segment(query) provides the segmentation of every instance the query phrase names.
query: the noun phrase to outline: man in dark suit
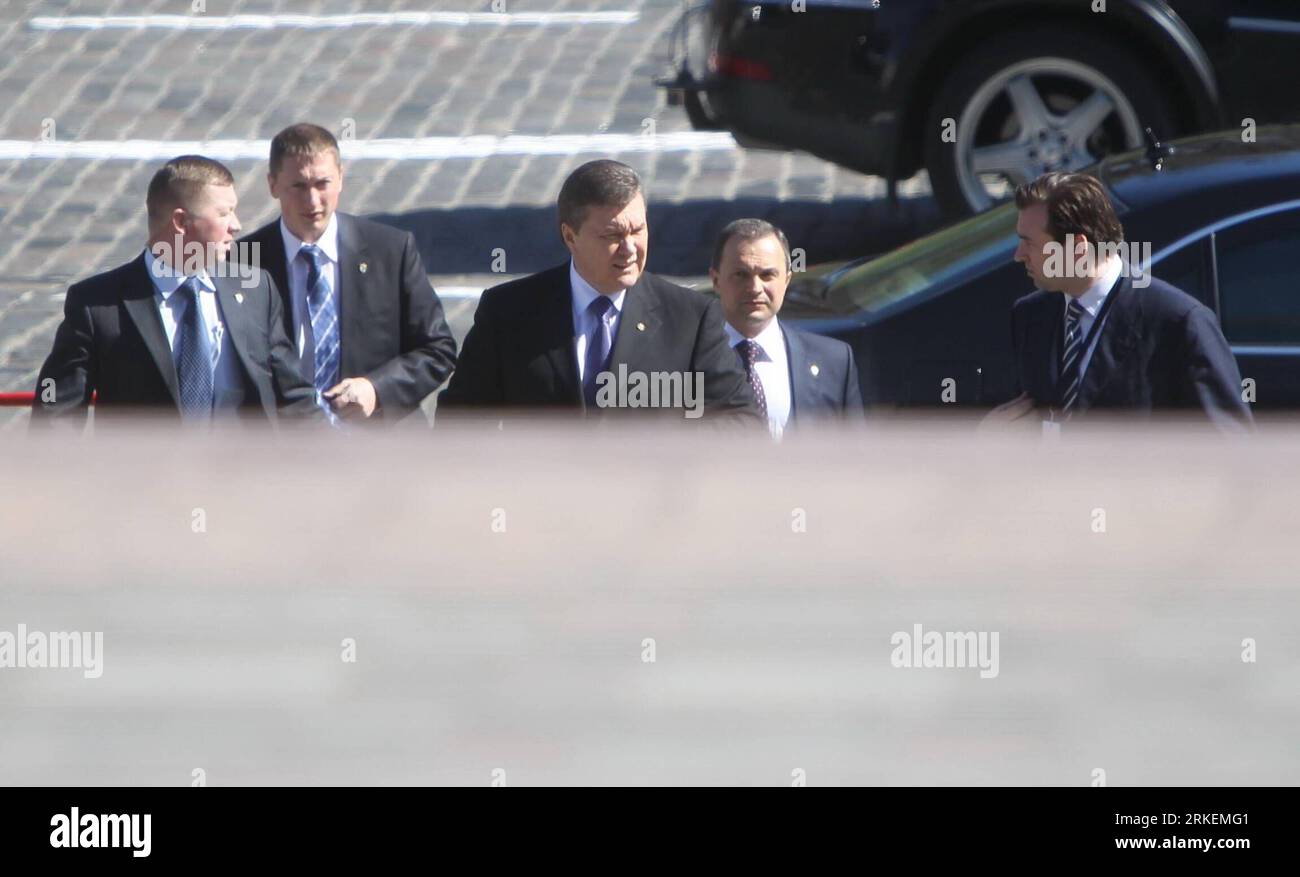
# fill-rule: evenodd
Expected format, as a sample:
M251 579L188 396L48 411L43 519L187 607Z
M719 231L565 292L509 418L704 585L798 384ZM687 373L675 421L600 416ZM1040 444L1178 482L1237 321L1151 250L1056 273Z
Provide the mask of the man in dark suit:
M1015 302L1012 312L1013 340L1021 396L993 410L986 423L1042 419L1047 430L1095 412L1152 414L1197 411L1222 431L1243 432L1252 429L1253 417L1243 395L1238 366L1213 312L1188 294L1143 273L1140 260L1132 255L1117 216L1100 181L1083 173L1051 173L1020 187L1016 192L1019 244L1015 255L1039 290Z
M279 294L267 273L226 256L240 227L235 212L237 201L232 174L221 163L200 156L183 156L170 161L154 175L148 190L149 241L144 253L124 265L71 286L65 300L64 317L38 379L32 422L40 426L56 420L83 423L87 405L95 393L97 426L122 415L155 414L167 420L206 423L233 415L266 424L287 413L318 420L310 386L281 323Z
M780 323L778 317L790 279L791 260L788 239L779 228L761 219L739 219L724 227L715 245L710 272L711 281L720 298L727 324L724 330L744 369L774 437L779 438L792 424L836 419L859 424L864 416L858 373L851 348L843 342L805 332Z
M455 365L456 347L440 302L429 281L411 233L337 211L343 179L338 143L327 129L306 123L293 125L277 134L271 142L268 185L281 207L281 216L244 239L258 247L262 267L272 275L283 298L282 315L285 327L313 379L319 403L330 418L393 422L413 412L445 379Z
M453 378L440 399L440 409L471 409L499 414L510 408L595 415L649 407L677 411L677 419L708 414L707 420L740 420L759 423L754 396L725 338L718 301L644 272L648 236L642 184L633 169L616 161L600 160L581 165L564 183L558 198L559 229L572 260L552 269L484 291ZM629 383L644 379L672 379L677 390L651 406L631 393L608 392L612 382Z

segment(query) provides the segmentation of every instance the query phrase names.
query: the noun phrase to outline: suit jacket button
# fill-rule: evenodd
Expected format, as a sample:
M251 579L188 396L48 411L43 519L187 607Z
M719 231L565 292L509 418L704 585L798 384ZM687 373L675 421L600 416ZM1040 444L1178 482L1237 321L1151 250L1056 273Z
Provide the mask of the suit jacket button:
M810 367L811 374L815 377L819 374L819 366L813 363Z

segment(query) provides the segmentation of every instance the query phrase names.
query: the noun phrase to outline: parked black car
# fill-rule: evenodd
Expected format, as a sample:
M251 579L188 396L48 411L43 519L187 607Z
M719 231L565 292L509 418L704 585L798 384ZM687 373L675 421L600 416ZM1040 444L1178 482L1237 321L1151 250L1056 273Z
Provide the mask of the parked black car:
M1257 142L1245 143L1239 134L1198 135L1157 149L1116 155L1087 170L1103 181L1117 208L1128 243L1150 248L1150 274L1184 289L1216 312L1244 377L1255 380L1256 409L1300 407L1300 127L1259 128ZM955 379L956 404L990 406L1014 396L1010 309L1013 302L1033 290L1024 268L1011 260L1017 244L1015 205L1005 204L948 227L874 259L818 268L794 279L780 319L851 343L859 366L867 406L943 406L943 379Z
M1007 195L1012 185L1050 170L1082 168L1107 155L1141 146L1146 126L1163 139L1229 127L1300 120L1300 94L1295 75L1300 49L1300 3L1290 0L715 0L691 4L674 34L674 76L661 81L685 106L695 128L730 130L741 145L801 149L859 171L901 181L927 167L936 200L951 216L979 212Z

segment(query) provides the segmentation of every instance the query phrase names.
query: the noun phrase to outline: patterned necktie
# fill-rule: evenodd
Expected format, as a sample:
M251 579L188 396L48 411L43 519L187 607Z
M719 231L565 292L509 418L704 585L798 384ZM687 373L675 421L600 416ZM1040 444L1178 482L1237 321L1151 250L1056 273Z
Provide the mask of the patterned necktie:
M587 311L596 321L594 332L588 340L584 359L583 386L584 399L587 409L596 409L597 375L607 368L613 344L612 331L610 320L614 306L612 301L607 295L598 295L588 307Z
M320 248L310 243L300 247L299 254L308 264L307 292L308 309L314 342L314 372L313 381L317 394L318 404L334 419L333 411L322 395L339 382L341 361L340 336L336 307L328 279L323 269L328 259Z
M175 354L180 394L180 406L183 419L202 423L211 417L213 403L214 371L210 345L201 312L198 296L199 283L196 277L187 277L175 294L180 296L184 307L177 333Z
M1077 299L1071 298L1067 310L1067 323L1060 381L1063 388L1061 396L1061 412L1068 416L1077 399L1081 381L1080 368L1083 351L1083 342L1081 330L1081 320L1084 310Z
M756 366L760 350L759 345L751 340L747 339L740 342L736 347L737 351L740 356L745 368L747 377L756 397L761 412L766 416L768 412L766 399L762 383L756 371Z

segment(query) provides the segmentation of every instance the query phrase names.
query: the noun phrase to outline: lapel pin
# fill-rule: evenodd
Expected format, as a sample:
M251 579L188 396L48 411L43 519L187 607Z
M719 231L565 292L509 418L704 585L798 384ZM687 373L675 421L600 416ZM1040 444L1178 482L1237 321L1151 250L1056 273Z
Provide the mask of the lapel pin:
M359 265L359 271L363 274L367 272L368 266L366 262L361 262Z
M818 376L820 370L818 365L812 364L810 367L810 372L814 377Z
M637 327L638 331L645 331L646 327L645 322L638 322Z
M241 291L234 294L234 298L237 304L242 304L244 297Z

